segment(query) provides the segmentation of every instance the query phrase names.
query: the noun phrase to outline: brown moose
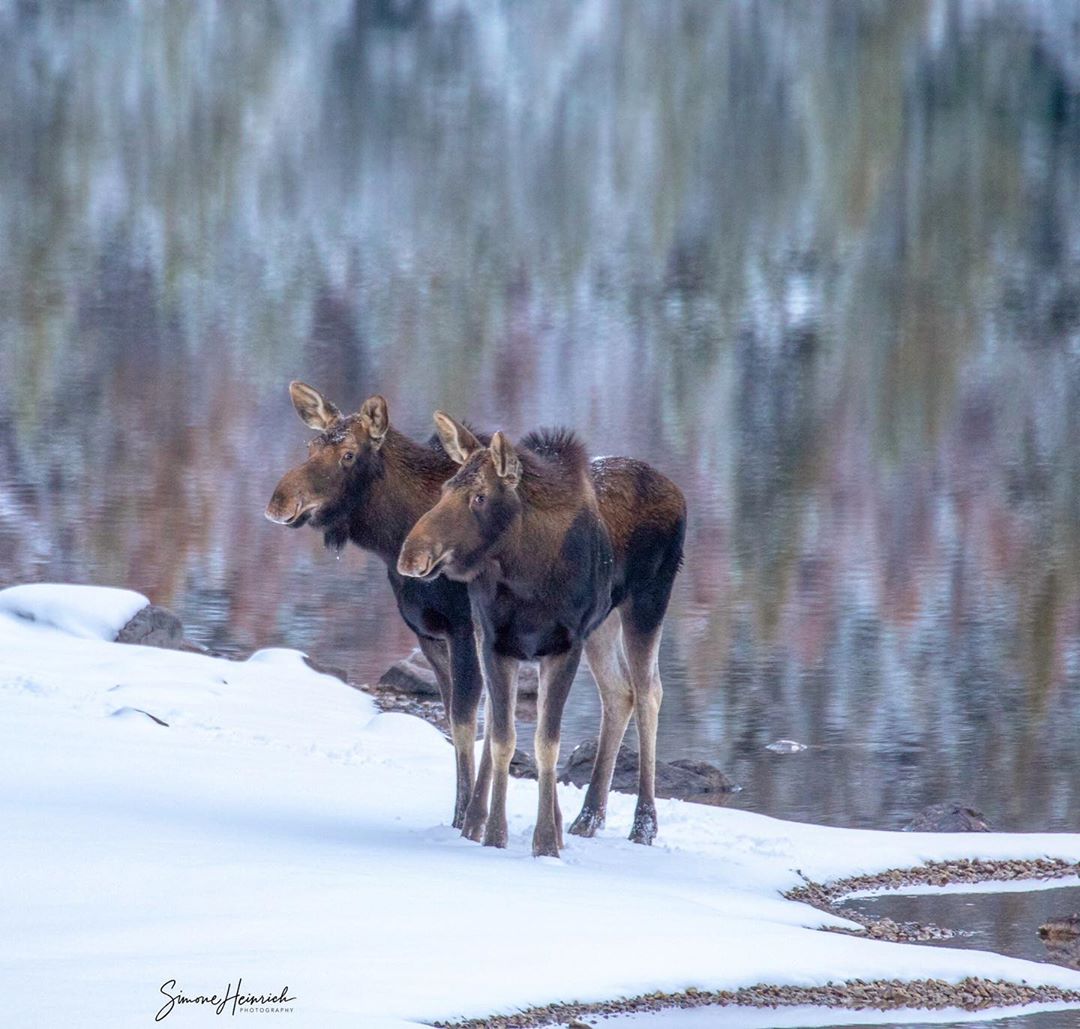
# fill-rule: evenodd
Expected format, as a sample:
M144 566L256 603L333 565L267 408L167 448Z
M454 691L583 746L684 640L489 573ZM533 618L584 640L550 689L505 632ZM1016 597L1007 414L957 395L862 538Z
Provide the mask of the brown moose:
M439 499L441 484L458 470L435 437L427 446L414 441L391 427L386 402L381 396L370 397L355 414L345 416L317 390L301 382L292 382L288 390L301 421L320 434L308 443L308 460L283 475L265 512L268 520L295 528L308 523L323 531L327 546L339 548L349 541L378 555L387 565L388 577L400 611L433 667L451 729L456 755L456 792L453 825L461 829L473 786L477 712L483 681L477 660L467 587L444 577L426 581L400 576L395 566L403 541L415 522Z
M640 740L639 795L630 839L651 844L657 830L654 791L656 726L662 691L658 668L659 638L674 578L681 563L686 504L679 488L646 464L622 458L601 458L589 464L581 443L567 430L533 432L516 448L499 432L486 447L468 428L439 411L434 418L446 453L462 467L443 487L441 500L417 522L402 545L398 573L429 582L442 576L467 584L490 703L485 756L465 817L463 834L491 846L506 846L505 804L508 770L515 744L514 711L516 671L521 660L539 660L541 684L535 745L539 777L539 803L532 853L557 856L563 840L554 779L563 706L584 650L600 689L603 711L597 757L584 807L569 831L590 837L603 822L614 760L632 710L636 714Z

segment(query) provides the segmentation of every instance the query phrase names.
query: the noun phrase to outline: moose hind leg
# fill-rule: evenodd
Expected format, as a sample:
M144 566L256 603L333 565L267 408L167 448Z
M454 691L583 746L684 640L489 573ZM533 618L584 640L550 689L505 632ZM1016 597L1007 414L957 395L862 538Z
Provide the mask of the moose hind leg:
M633 707L629 668L622 642L622 623L620 613L615 609L585 642L585 656L598 688L602 709L599 740L592 773L581 811L569 828L570 833L590 838L604 825L607 800L616 759Z
M634 697L634 708L639 738L639 774L638 797L630 838L632 842L650 845L656 837L658 827L655 800L656 741L659 712L663 693L658 664L658 657L662 626L658 626L650 632L641 632L633 628L631 624L624 624L624 635Z

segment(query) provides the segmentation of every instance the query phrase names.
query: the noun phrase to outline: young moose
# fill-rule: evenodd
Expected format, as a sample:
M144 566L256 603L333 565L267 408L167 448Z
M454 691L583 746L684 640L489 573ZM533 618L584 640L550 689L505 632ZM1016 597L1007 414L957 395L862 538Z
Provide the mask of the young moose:
M441 577L423 581L398 575L396 563L403 541L412 525L439 499L441 484L458 469L439 445L419 445L390 426L386 401L380 395L369 398L355 414L345 416L318 391L302 382L293 382L288 389L301 421L320 434L308 443L308 460L287 473L279 482L265 513L269 520L295 528L309 523L323 531L326 545L339 548L349 541L378 555L387 565L388 575L401 615L416 635L435 672L455 743L457 776L454 826L461 828L473 785L477 709L483 680L477 660L468 594L465 585Z
M562 709L584 649L601 690L603 713L597 758L585 805L570 831L591 837L602 823L614 760L632 709L636 708L641 742L639 797L631 839L650 844L656 833L654 780L656 721L661 695L657 656L661 625L681 557L686 505L678 488L643 463L614 458L587 463L582 445L567 431L532 433L516 449L498 432L487 448L465 427L438 411L435 421L446 452L463 467L444 487L441 501L419 521L405 541L398 564L399 572L425 580L441 574L468 584L480 653L489 691L490 716L485 759L466 816L464 834L492 846L506 846L505 796L509 762L514 749L514 681L520 660L540 661L541 689L535 745L539 774L539 807L532 852L558 856L562 826L554 785ZM487 773L492 774L490 818L487 803Z

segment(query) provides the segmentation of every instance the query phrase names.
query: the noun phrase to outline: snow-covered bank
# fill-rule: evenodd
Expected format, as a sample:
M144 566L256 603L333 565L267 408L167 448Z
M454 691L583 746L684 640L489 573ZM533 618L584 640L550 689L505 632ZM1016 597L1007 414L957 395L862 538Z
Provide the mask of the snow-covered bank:
M450 749L436 729L408 715L377 714L368 697L307 667L294 651L262 651L244 663L105 642L130 616L130 594L39 589L36 597L0 595L0 818L4 827L0 895L5 924L0 962L5 1018L13 1025L147 1026L166 1000L159 988L171 979L185 995L220 993L242 976L244 992L271 994L289 987L290 1026L351 1026L481 1015L562 1000L596 1001L660 990L737 988L763 982L810 986L847 979L988 977L1080 989L1080 972L978 952L871 942L810 928L843 921L778 895L807 877L821 881L955 857L1080 859L1080 834L931 835L843 830L787 823L744 812L662 801L660 840L651 850L627 843L634 798L613 794L608 828L594 841L568 837L564 860L532 859L529 848L536 784L510 782L510 848L496 852L464 841L448 826L453 784ZM213 1010L189 1005L171 1011L165 1025L213 1024ZM575 813L582 791L560 787L564 812ZM91 640L87 612L101 615Z

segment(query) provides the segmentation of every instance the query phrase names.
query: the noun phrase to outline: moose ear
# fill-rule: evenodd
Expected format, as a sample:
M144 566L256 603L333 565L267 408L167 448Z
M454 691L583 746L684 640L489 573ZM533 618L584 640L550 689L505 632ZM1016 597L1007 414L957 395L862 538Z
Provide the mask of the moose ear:
M513 487L517 485L521 476L521 462L513 446L501 431L495 433L492 438L490 447L497 475L509 486Z
M339 409L314 388L300 381L292 381L288 389L295 408L302 421L310 428L320 431L327 429L340 417Z
M380 395L375 395L365 401L359 412L361 420L367 429L372 442L376 449L381 445L389 427L388 410L386 400Z
M445 450L450 458L458 464L464 465L473 453L482 448L482 444L469 429L441 411L436 411L433 416L439 436Z

